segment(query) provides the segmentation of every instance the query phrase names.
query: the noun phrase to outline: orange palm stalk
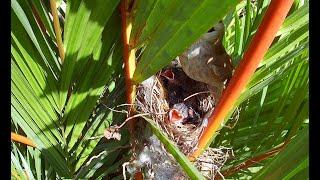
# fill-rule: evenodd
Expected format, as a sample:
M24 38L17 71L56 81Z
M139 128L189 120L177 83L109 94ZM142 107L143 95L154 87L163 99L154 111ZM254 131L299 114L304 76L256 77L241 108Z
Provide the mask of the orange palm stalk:
M128 1L126 0L122 0L120 5L121 21L122 40L123 42L123 51L124 71L126 90L126 100L127 104L132 104L134 103L135 93L135 86L132 81L132 77L136 66L135 57L135 51L134 49L130 49L129 43L132 26L131 20L129 19L128 14L129 14L127 10L128 6ZM134 119L128 122L129 128L130 133L133 141L135 138L134 131L135 123L136 119ZM133 112L133 109L130 105L128 111L129 112L128 116L132 116ZM133 144L133 150L135 147L134 142Z
M134 102L135 95L136 91L136 86L133 84L132 79L134 71L136 67L135 56L135 51L134 49L130 49L129 43L130 39L130 35L132 27L132 23L128 17L129 12L128 14L127 10L128 4L127 0L122 0L121 3L120 7L121 17L122 39L123 43L123 54L125 75L126 93L126 102L129 104L133 104ZM134 119L128 122L130 134L131 134L131 139L133 151L134 151L135 147L135 142L134 144L135 136L134 131L136 119ZM138 171L135 175L135 180L142 180L143 176L141 171ZM133 112L132 106L128 108L129 116L132 116Z
M36 145L28 138L24 136L17 134L13 132L11 132L11 140L24 144L29 146L36 147Z
M236 69L234 74L228 86L225 91L224 91L220 100L213 112L209 118L208 126L205 128L203 133L199 140L198 145L196 150L188 159L193 160L199 156L204 150L208 146L209 146L215 136L216 131L219 129L229 111L232 109L237 99L254 73L260 62L270 46L278 30L283 22L293 3L293 0L272 0L262 21L257 31L248 48L244 54L243 58L239 65Z

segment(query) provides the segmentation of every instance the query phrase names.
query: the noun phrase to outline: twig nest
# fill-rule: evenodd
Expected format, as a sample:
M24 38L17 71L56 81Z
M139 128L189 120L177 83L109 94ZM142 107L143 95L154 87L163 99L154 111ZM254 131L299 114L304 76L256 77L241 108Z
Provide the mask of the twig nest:
M151 117L178 146L185 155L189 155L194 149L193 148L197 145L198 139L203 128L201 125L203 117L214 108L214 99L211 95L206 84L194 80L188 77L180 67L171 67L171 66L154 76L153 76L146 80L137 87L137 93L136 102L137 110L142 113L149 113Z
M198 169L203 173L203 175L209 179L215 179L215 177L220 176L220 178L224 179L222 174L220 173L220 169L221 169L228 159L230 159L234 157L233 150L230 148L221 147L217 148L210 148L210 147L205 150L201 156L197 158L197 160L195 164Z
M137 111L142 114L148 113L150 117L168 136L179 148L187 157L194 151L197 146L198 140L204 128L207 124L208 119L214 108L215 100L206 84L192 79L187 76L177 63L172 63L175 64L164 69L156 75L151 77L143 82L137 87L136 106ZM184 173L171 155L167 153L157 138L153 135L146 135L144 131L140 134L144 134L139 141L141 147L136 154L136 160L130 164L131 169L141 169L144 173L146 179L187 179ZM197 167L209 178L215 176L227 159L219 160L220 157L226 157L226 153L216 155L219 149L207 151L196 163Z

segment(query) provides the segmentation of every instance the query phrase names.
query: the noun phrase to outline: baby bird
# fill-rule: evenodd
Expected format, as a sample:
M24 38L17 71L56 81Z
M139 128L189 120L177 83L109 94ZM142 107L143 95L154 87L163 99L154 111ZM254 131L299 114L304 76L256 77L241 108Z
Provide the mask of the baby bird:
M205 34L188 49L184 53L178 57L180 63L183 70L190 78L207 84L208 88L215 99L215 105L219 100L225 85L225 82L230 79L232 75L233 67L231 63L231 57L227 53L224 48L222 44L222 40L224 35L224 25L221 21L214 26L214 31Z
M183 124L188 122L191 123L196 123L196 121L199 117L199 114L194 111L190 106L188 106L184 103L176 103L178 104L174 104L170 111L169 110L168 119L169 123L178 123Z

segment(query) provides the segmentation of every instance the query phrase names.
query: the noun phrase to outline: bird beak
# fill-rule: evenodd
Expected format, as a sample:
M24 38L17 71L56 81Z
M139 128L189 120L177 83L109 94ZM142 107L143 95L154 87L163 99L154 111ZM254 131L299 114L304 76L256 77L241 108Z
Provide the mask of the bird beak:
M169 123L179 123L183 121L184 117L180 111L176 109L171 109L169 112Z
M214 27L214 31L206 33L202 36L202 39L212 43L214 43L220 38L224 35L225 28L223 23L222 22L222 21L218 22Z
M166 70L162 73L161 74L161 75L169 80L174 80L174 72L173 74L172 70L168 69Z

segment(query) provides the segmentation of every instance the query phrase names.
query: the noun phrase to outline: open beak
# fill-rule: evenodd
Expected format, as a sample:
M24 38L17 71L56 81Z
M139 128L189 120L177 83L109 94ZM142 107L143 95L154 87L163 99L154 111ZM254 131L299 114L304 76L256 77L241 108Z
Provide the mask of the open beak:
M179 110L175 109L171 109L169 112L169 116L168 119L169 123L181 123L184 119L185 118L181 112Z
M162 73L161 74L161 75L171 81L174 80L174 72L173 74L172 70L168 69L166 70Z

